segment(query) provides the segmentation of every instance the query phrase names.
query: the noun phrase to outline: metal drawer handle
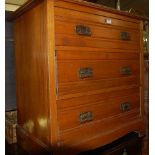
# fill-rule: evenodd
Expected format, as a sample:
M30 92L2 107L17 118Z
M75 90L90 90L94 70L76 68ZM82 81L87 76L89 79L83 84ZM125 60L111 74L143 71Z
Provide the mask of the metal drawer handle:
M120 70L120 74L123 75L131 75L132 73L132 71L130 67L126 66L124 68L123 66Z
M127 32L120 32L120 39L123 40L130 40L130 38L131 38L129 33Z
M90 27L83 25L76 25L76 33L79 35L91 36L92 33Z
M93 75L93 69L89 67L85 67L87 68L80 68L79 71L79 76L81 79L86 78L92 77Z
M124 112L130 110L131 106L130 102L125 102L120 105L120 109Z
M80 123L84 123L90 121L94 120L93 119L93 115L92 112L81 112L79 116L79 119Z

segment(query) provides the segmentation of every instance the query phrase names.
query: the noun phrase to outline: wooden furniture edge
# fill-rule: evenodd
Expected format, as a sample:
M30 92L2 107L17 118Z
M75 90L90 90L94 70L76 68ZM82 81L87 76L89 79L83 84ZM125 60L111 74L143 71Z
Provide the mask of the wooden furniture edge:
M103 10L101 11L106 11L117 14L125 16L132 18L143 20L148 20L148 17L144 16L130 14L130 13L120 10L116 10L116 9L101 5L102 4L97 4L90 2L82 0L61 0L63 1L71 3L78 4L89 7L96 9ZM45 0L29 0L24 4L11 15L6 19L9 20L11 21L14 20L32 8L38 4L44 1ZM53 1L60 1L58 0L50 0Z
M28 153L32 153L40 155L41 154L50 155L51 153L51 151L50 146L48 146L40 141L40 140L24 130L20 125L17 125L17 134L18 142L17 140L18 145L20 145L24 150L28 150Z

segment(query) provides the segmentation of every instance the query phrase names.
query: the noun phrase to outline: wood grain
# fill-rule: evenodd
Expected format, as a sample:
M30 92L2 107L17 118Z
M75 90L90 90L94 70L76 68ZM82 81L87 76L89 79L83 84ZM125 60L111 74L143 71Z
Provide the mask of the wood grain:
M61 61L64 60L91 60L89 61L94 60L138 60L139 58L139 53L127 52L124 51L123 53L121 52L119 52L115 53L110 51L112 50L107 51L103 50L97 50L91 49L89 52L89 49L85 48L87 49L81 49L81 50L77 48L76 50L64 50L66 49L59 51L61 50L57 50L56 53L58 62L60 59Z
M105 22L106 19L111 18L112 20L112 24L109 25L111 25L120 27L124 27L133 29L137 29L138 31L139 27L139 24L137 23L127 21L118 19L116 18L108 17L97 15L87 13L83 12L79 12L79 11L72 10L56 7L55 8L55 14L56 18L58 16L67 18L72 19L77 19L81 21L81 22L84 21L88 21L88 22L90 21L96 23L98 23L108 25Z
M89 52L97 52L97 56L99 51L101 54L101 51L103 55L107 53L113 53L114 57L113 55L113 59L117 58L115 57L118 53L119 54L123 56L123 52L125 54L128 54L131 56L128 57L132 56L129 54L137 53L140 53L140 50L136 50L124 49L116 49L110 48L112 49L105 48L101 48L89 47L69 46L56 46L56 54L58 57L57 53L59 53L59 51L66 51L64 52L69 51L71 51L80 53L81 56L81 53L83 57L83 54L82 53L86 54L84 52L88 51ZM125 55L124 55L124 59L126 59L128 58L125 58ZM87 57L91 55L86 55ZM73 55L72 57L74 57Z
M63 61L58 61L58 83L72 82L79 81L98 80L96 79L115 78L123 77L138 76L139 74L139 61L137 60L119 60L119 63L118 60L103 60L105 61L99 60L64 60L66 61L61 60ZM90 77L82 79L80 78L79 71L82 68L91 68L93 73L92 77ZM131 70L131 75L122 75L120 72L121 68L123 68L124 67L129 67ZM68 70L68 72L65 71Z
M46 0L42 1L38 0L36 2L30 1L23 7L14 13L15 25L16 60L17 95L18 113L19 138L19 143L28 150L28 146L36 151L50 150L54 154L59 154L59 151L67 155L63 150L74 150L73 155L83 150L92 149L111 142L121 137L130 132L136 131L141 135L145 133L144 120L143 79L143 65L142 22L143 18L137 16L133 16L126 13L112 10L99 6L77 0ZM92 36L81 36L76 34L74 29L77 24L83 24L90 27L92 31ZM93 111L93 120L79 125L79 112ZM79 78L79 69L90 67L93 71L93 77L83 79ZM120 104L123 102L131 102L131 109L125 112L120 111ZM132 71L132 75L124 75L120 74L120 67L130 67ZM131 36L131 40L120 40L120 32L129 32ZM107 24L105 20L111 18L112 24Z
M67 109L67 110L72 109L74 109L74 107L79 107L83 105L93 105L95 103L102 102L100 101L105 101L111 99L124 97L133 95L139 93L139 85L138 87L132 86L133 87L129 86L131 87L127 87L120 89L114 90L102 92L97 94L85 95L79 97L75 97L67 99L63 99L57 100L57 105L58 111L63 111Z
M70 36L62 35L58 35L57 33L56 38L56 46L74 46L87 47L100 48L117 49L122 49L127 50L125 49L132 50L139 50L139 43L127 41L122 41L116 40L112 42L110 40L104 39L92 38L84 36L83 37L71 35Z
M125 114L123 114L117 117L113 117L105 120L104 119L99 121L95 123L91 123L80 126L77 128L60 133L60 138L62 146L63 145L73 146L77 146L81 144L94 138L99 138L103 136L101 135L107 135L105 134L111 133L117 130L129 125L130 123L133 124L136 118L138 125L137 124L137 128L139 124L138 122L140 118L138 115L139 115L139 111L135 110ZM132 128L132 126L129 127ZM136 129L135 127L134 131ZM116 133L115 133L116 135L118 134ZM128 124L127 122L128 119Z
M48 52L46 46L46 40L47 40L46 36L47 30L45 27L46 20L44 14L45 8L44 3L37 4L37 6L18 18L15 22L15 37L16 59L16 74L17 96L18 122L18 123L26 132L35 137L44 143L49 147L50 141L50 136L49 119L50 113L49 108L49 91L48 84L49 86L48 73Z
M97 25L93 25L95 24L93 22L89 22L91 23L83 22L79 21L81 20L73 21L70 19L66 20L68 19L63 18L63 19L56 20L55 25L55 33L58 34L64 34L69 36L70 35L78 36L78 35L75 30L77 25L83 25L90 28L91 32L91 36L89 37L96 38L104 38L112 40L121 40L120 36L121 32L128 32L130 36L130 40L128 41L133 41L137 42L140 38L140 36L139 31L134 30L127 28L117 28L113 26L110 30L109 27L109 26Z
M139 23L140 20L148 20L147 17L135 15L129 13L124 11L119 10L119 11L115 9L111 8L98 4L91 3L81 0L83 1L79 0L73 0L75 1L69 0L56 0L55 2L55 6L57 7L64 8L72 10L76 10L82 12L86 12L91 14L95 14L105 16L109 17L108 16L115 18L132 22ZM77 5L76 6L76 7L73 6Z
M140 110L139 108L140 104L139 92L133 92L133 94L132 95L124 94L122 91L122 96L120 97L111 98L109 95L109 99L103 100L105 99L94 102L93 100L92 97L90 97L92 100L87 104L88 105L80 103L82 104L79 106L73 106L68 109L60 109L58 110L58 114L59 128L61 131L73 128L80 126L83 126L84 124L95 123L95 122L103 119L107 119L110 117L115 117L118 115L134 110ZM92 120L87 122L83 123L80 122L80 113L82 113L83 112L91 112L93 117ZM130 105L130 109L126 111L122 111L121 108L121 104L123 104L124 103L129 103ZM102 94L99 95L102 96ZM81 101L80 99L79 103Z
M125 88L136 86L139 86L139 77L135 76L137 77L132 76L132 77L117 78L111 79L92 80L86 81L74 82L59 84L58 87L57 99L65 99L69 98L82 96L85 95L89 95L96 94L108 91L124 89Z

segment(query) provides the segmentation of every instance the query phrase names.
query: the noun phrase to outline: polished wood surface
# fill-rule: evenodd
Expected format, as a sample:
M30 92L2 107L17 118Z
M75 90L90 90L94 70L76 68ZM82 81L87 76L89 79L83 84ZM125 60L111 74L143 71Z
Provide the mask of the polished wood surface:
M91 32L92 33L90 37L95 38L104 38L111 39L120 40L120 33L123 32L128 32L130 36L130 41L135 41L135 42L139 40L140 34L139 36L139 31L134 30L126 28L118 28L115 26L111 26L105 25L103 28L103 24L98 24L98 25L92 22L81 22L81 20L73 20L70 18L57 18L59 19L55 18L57 19L55 23L55 28L56 34L66 34L67 36L71 35L78 36L78 35L75 30L77 25L79 25L79 23L90 28ZM110 30L109 28L110 26Z
M107 120L97 121L99 122L88 124L82 127L80 126L77 128L73 129L73 130L60 133L60 143L63 147L68 146L72 148L76 148L80 150L85 149L93 149L97 147L95 146L103 146L103 142L104 140L104 144L108 144L111 140L111 138L114 140L122 136L120 135L124 135L127 133L133 131L131 130L135 130L143 132L142 120L137 117L139 112L138 111L134 111L125 115L121 115L117 117L111 118ZM126 123L127 119L130 123ZM116 126L117 123L117 128Z
M56 53L57 59L58 61L65 60L97 60L95 61L100 60L134 60L134 61L139 59L139 53L138 51L130 50L132 51L128 50L112 49L98 49L92 48L74 47L65 47L57 46L56 49L57 49Z
M99 24L107 25L111 25L120 27L124 27L133 29L137 29L138 31L139 24L134 22L129 22L124 20L120 20L116 18L102 16L91 14L89 14L85 12L81 12L73 10L67 9L56 7L55 10L55 16L57 19L57 16L68 18L76 20L80 20L81 22L84 21L93 22ZM110 19L109 18L113 21L111 22L113 23L109 24L106 23L106 19Z
M119 11L115 9L107 7L102 5L91 3L81 0L73 0L75 1L69 0L62 0L64 1L59 0L55 0L55 4L53 5L63 8L67 8L73 10L77 10L81 12L87 12L92 14L96 14L104 16L108 16L109 15L115 17L119 17L120 19L124 19L128 21L140 22L138 21L140 20L148 20L148 18L143 16L139 16L131 14L130 13L119 10ZM76 7L73 6L77 5L76 6Z
M107 79L101 80L87 81L75 82L69 83L59 84L59 87L57 91L57 99L65 99L75 97L80 97L84 95L91 95L100 93L107 92L115 90L115 91L120 90L121 90L132 87L137 86L139 86L139 78L137 77L127 77L123 78Z
M94 94L89 95L89 94L78 97L66 99L64 100L57 100L57 105L59 110L60 110L71 109L69 108L73 109L73 107L80 107L82 105L92 105L90 104L94 105L94 103L99 103L103 101L110 100L115 98L119 98L133 95L138 93L139 91L139 87L137 86L138 87L134 86L133 86L131 87L126 87L122 89L120 88L121 89L116 88L116 90L111 90L107 91L109 90L100 93Z
M97 96L103 96L103 94L96 95L95 97L93 96L89 97L90 99L85 101L86 103L86 101L90 104L84 104L84 101L81 102L79 100L82 98L76 99L76 102L80 102L80 106L76 106L73 104L72 107L67 108L63 109L63 108L59 110L58 115L58 120L60 123L59 128L60 126L60 130L65 130L76 127L86 125L84 124L94 123L97 121L104 119L108 119L109 117L113 117L119 115L124 114L127 112L135 110L139 111L139 94L138 92L131 95L130 95L122 93L122 95L121 97L117 97L117 96L111 99L111 96L108 97L110 98L105 100L103 99L99 100L95 102L99 97ZM80 113L84 112L92 112L93 117L92 120L85 123L81 123L80 120ZM130 109L126 111L122 111L121 106L122 103L129 103L130 105ZM72 101L70 104L73 103ZM69 100L65 101L66 102Z
M50 145L50 123L49 125L50 120L49 99L49 89L48 66L48 53L46 45L47 35L46 37L47 30L45 26L46 21L44 17L45 9L44 3L41 3L22 16L15 20L15 37L16 59L16 73L17 95L17 99L18 121L18 125L22 128L27 132L33 136L36 137L48 146Z
M142 19L141 17L135 17L122 12L107 9L103 7L86 2L66 0L61 1L57 0L46 0L42 1L30 2L27 5L15 13L15 31L16 53L16 66L18 113L18 136L19 142L26 150L37 152L52 151L56 154L69 154L62 151L67 150L69 151L74 150L71 154L75 154L81 151L92 149L105 145L131 132L137 132L141 135L145 134L144 113L143 84L144 77L143 68ZM88 26L91 30L91 36L78 35L75 31L76 25L81 25ZM92 119L81 123L78 118L82 112L92 112ZM80 78L79 71L82 68L91 69L91 76L84 78ZM129 34L129 40L122 40L120 36L121 32ZM128 103L129 107L122 112L121 105L122 103ZM130 73L122 73L122 68L126 68ZM110 24L105 23L107 19L112 19Z
M79 61L71 60L64 60L66 61L61 60L63 61L58 61L58 83L81 81L97 80L102 79L109 78L109 79L113 78L117 78L134 76L138 76L139 74L139 64L138 60L132 61L134 60L129 61L125 60L120 60L118 63L118 60L103 60L105 61L99 60L77 60ZM79 71L82 68L91 68L92 70L92 77L90 77L82 79L80 78ZM132 75L126 75L121 73L121 69L125 67L127 67L126 66L130 68L132 73L130 74ZM65 71L68 70L68 72Z

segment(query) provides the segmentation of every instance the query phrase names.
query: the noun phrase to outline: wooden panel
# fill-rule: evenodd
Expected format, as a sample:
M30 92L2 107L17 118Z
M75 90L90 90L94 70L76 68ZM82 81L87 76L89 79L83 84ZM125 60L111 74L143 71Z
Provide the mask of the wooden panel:
M47 62L49 66L48 75L49 79L49 83L48 88L50 94L49 95L50 104L49 105L47 108L49 109L50 113L49 118L49 122L48 122L50 129L51 133L50 134L50 146L53 152L57 149L57 136L58 128L56 103L56 67L55 50L55 41L54 24L54 1L48 0L46 2L45 0L47 12L46 17L46 27L48 34L47 38L47 42L48 58Z
M89 95L101 93L107 91L117 90L126 88L130 86L132 86L131 87L136 85L136 86L140 84L138 75L135 77L133 76L129 77L119 78L110 79L96 80L83 81L77 82L73 82L61 84L58 85L58 90L57 99L63 99L75 97L86 95Z
M137 76L139 75L139 61L137 60L129 60L131 61L124 60L120 60L118 63L118 60L103 60L105 61L99 60L76 60L78 61L72 60L67 60L65 61L61 60L63 61L58 61L58 83L69 82L78 81L93 80L107 78L114 78L130 76L132 75ZM82 79L80 77L79 72L81 68L91 68L93 73L92 72L92 77L90 77ZM124 67L129 67L131 70L131 75L122 75L120 72L121 68L123 68Z
M15 37L16 59L16 75L17 97L18 119L18 123L26 132L40 140L47 145L49 145L49 137L50 133L48 121L49 121L49 117L48 86L48 54L46 49L47 40L46 36L47 32L45 28L45 18L44 14L45 12L44 3L37 4L37 6L18 18L15 22Z
M122 127L114 130L112 132L108 132L104 134L105 133L96 136L91 139L84 141L81 138L81 143L73 145L68 145L70 144L66 142L61 144L61 155L66 154L70 154L74 155L81 151L81 152L85 150L92 150L97 148L98 147L103 147L105 145L110 143L114 141L131 132L136 131L141 131L139 132L144 133L144 128L142 119L138 119L137 117L137 121L131 121L130 123L122 125ZM67 146L69 147L66 147Z
M85 47L69 46L56 46L56 53L58 53L58 51L76 51L80 52L80 56L83 52L87 51L90 52L98 52L96 53L100 52L104 53L102 52L109 53L116 53L114 54L118 53L122 53L120 54L125 53L140 53L140 50L136 50L124 49L116 49L112 48L114 49L110 48L112 49L105 48L101 48L89 47ZM115 57L112 58L115 59ZM124 59L126 59L125 57Z
M120 27L125 27L133 29L137 29L137 30L139 29L139 25L138 23L130 22L114 18L101 16L88 13L82 12L77 11L73 10L66 9L55 7L55 16L59 16L72 19L77 19L81 21L81 22L84 21L90 21L96 23L106 24L107 25L105 21L106 21L107 18L111 18L112 20L112 24L109 25L112 25Z
M125 113L117 117L112 117L108 119L104 120L101 121L101 120L94 123L85 124L80 126L77 128L63 132L60 132L60 139L62 143L63 144L71 146L81 144L84 142L88 141L93 138L108 134L108 133L113 132L118 129L123 128L121 127L126 126L132 122L136 119L138 120L139 110L135 110L127 113Z
M61 110L61 109L63 110L68 109L72 109L75 105L75 107L83 105L87 105L91 104L96 103L102 100L107 100L113 98L120 97L124 96L124 97L129 95L129 96L136 92L139 92L139 87L127 87L123 89L119 89L111 91L106 92L102 92L98 94L90 95L86 95L78 97L76 97L68 99L57 100L57 108Z
M81 148L81 150L84 150L93 149L100 146L104 146L104 145L109 143L117 139L118 138L122 137L123 134L123 136L126 135L126 134L134 131L138 132L137 131L142 134L144 134L144 128L145 128L143 120L140 118L136 117L132 119L125 118L127 119L122 123L122 119L117 119L118 122L121 123L121 127L119 128L113 128L113 130L96 136L97 137L94 137L88 141L84 141L80 143L73 146L75 148ZM126 122L126 120L128 120L129 123Z
M58 35L57 33L56 38L56 46L75 46L88 47L101 48L118 49L124 49L135 50L139 50L139 42L122 41L114 40L116 41L111 42L110 40L104 39L91 38L86 36L76 36L72 35L68 36L60 34Z
M34 154L39 155L43 154L47 155L51 155L51 150L48 145L44 144L42 141L37 138L26 132L25 131L22 127L17 125L17 135L18 143L16 145L20 146L23 150L26 150L25 153L23 151L21 152L18 151L15 153L25 155L30 154ZM17 150L16 146L15 149L16 150ZM12 155L12 152L11 153Z
M117 53L112 50L104 50L106 49L101 50L97 50L93 49L89 50L89 48L84 49L80 48L73 49L73 50L68 48L68 50L66 50L62 48L61 47L61 52L60 50L56 51L57 59L60 60L138 60L139 58L139 53L135 51L130 51L132 52L128 51L129 52L124 51L120 52L121 51L117 52Z
M91 31L91 38L102 38L111 39L111 42L113 39L117 40L121 40L120 36L121 32L126 32L128 33L130 37L129 41L134 41L138 42L140 37L139 31L135 31L127 28L116 29L116 27L111 27L110 30L108 26L98 25L94 25L94 23L90 23L79 21L81 20L73 21L69 19L57 19L55 23L55 32L56 34L60 34L71 35L78 36L78 34L76 32L76 26L79 25L84 25L85 27L89 27Z
M69 0L59 0L55 1L55 7L65 8L70 10L74 10L82 12L86 12L92 14L103 16L116 18L124 20L129 21L136 23L139 23L138 16L133 16L133 15L129 13L124 11L118 10L102 5L91 3L89 3L85 1L73 0L75 1ZM140 18L143 19L147 17L145 17L139 16L139 20Z
M94 97L95 96L90 96L88 97L92 99L88 101L87 100L88 104L84 104L84 102L81 98L75 99L77 100L75 101L80 103L80 106L75 106L73 101L72 104L73 104L72 107L63 109L59 109L58 115L59 127L60 130L64 130L84 125L86 123L93 123L96 121L104 119L108 119L110 117L116 117L116 115L118 115L137 109L138 111L140 104L140 99L139 92L133 92L133 94L129 95L126 92L125 94L122 90L121 95L122 96L117 96L113 98L109 95L109 98L105 99L104 98L104 94L97 95ZM93 117L91 121L87 121L83 123L81 122L80 121L80 114L84 112L91 112ZM121 104L126 103L130 104L130 106L129 110L125 111L121 110ZM100 99L96 98L96 97L100 96ZM112 93L116 93L117 95L117 91ZM102 97L104 99L101 99L101 95ZM96 100L98 101L93 101Z

